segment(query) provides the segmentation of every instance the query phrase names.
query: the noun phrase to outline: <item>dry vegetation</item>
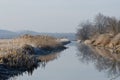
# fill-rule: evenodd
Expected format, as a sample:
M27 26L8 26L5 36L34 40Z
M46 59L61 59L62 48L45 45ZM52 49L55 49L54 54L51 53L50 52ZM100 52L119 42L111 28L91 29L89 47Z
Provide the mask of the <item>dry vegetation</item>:
M120 74L120 64L119 66L120 62L120 20L119 20L114 17L105 16L101 14L98 14L95 18L93 22L89 22L89 21L86 22L81 24L80 27L77 32L77 36L81 43L80 44L78 47L78 49L80 52L79 56L82 61L86 61L88 63L90 61L94 62L95 65L98 70L101 71L103 70L109 72L107 73L111 75L109 76L113 76L114 74L114 76L113 80L114 79Z
M107 48L101 47L95 47L91 45L87 45L82 43L78 45L78 50L81 52L77 53L77 57L78 56L80 61L84 63L87 63L87 65L90 61L90 63L92 62L97 70L101 72L102 71L106 73L107 73L108 77L112 78L109 80L114 80L119 77L120 71L120 54L111 54L111 53Z
M35 36L29 35L25 34L27 35L24 35L14 39L0 39L1 48L2 47L7 46L5 45L12 47L10 46L15 47L20 47L25 44L27 44L35 46L47 46L45 45L51 46L55 46L59 43L56 42L56 38L55 38L48 36L39 35Z
M101 14L99 14L95 17L94 22L92 22L88 21L79 25L80 27L77 32L77 35L78 39L83 40L91 39L92 38L96 36L97 34L97 36L101 34L106 34L107 33L111 35L115 35L119 33L120 33L120 20L118 20L114 17L105 16Z
M39 55L35 55L35 50L36 48L41 50L41 49L47 52L47 51L49 52L55 49L60 49L58 48L62 49L64 47L61 43L56 40L57 39L49 36L38 35L36 36L27 35L26 35L13 39L0 39L0 64L3 64L8 66L17 68L21 67L26 68L30 68L38 64L39 61L41 61L39 57L39 60L38 57L35 57Z
M0 39L0 52L3 53L12 52L12 50L18 49L24 47L26 45L28 45L32 47L42 48L43 47L49 47L47 46L52 47L60 46L62 44L58 42L55 40L57 39L49 36L38 35L36 36L27 35L23 35L25 36L21 36L17 38L13 39Z
M91 44L95 46L99 46L106 47L113 49L114 51L114 49L118 50L116 51L120 53L120 20L119 20L114 17L105 16L101 14L99 14L95 17L94 22L90 23L92 22L87 21L86 23L82 23L80 26L80 27L77 32L78 39L82 40L83 41L87 44Z
M5 55L1 55L0 58L0 63L10 67L19 68L27 68L28 69L33 67L37 65L38 63L37 57L36 59L35 56L26 54L19 53L13 52L15 53L10 53Z
M21 42L21 44L30 44L36 47L50 46L55 46L59 44L56 40L57 39L49 36L38 35L36 36L27 35L23 35L25 36L22 36L14 40L15 43L17 43Z

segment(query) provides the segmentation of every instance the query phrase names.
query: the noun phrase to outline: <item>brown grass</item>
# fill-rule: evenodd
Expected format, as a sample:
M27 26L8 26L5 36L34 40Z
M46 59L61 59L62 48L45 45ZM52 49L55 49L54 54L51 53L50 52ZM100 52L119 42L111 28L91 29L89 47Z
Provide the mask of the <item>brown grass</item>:
M47 46L55 46L59 44L56 40L57 39L49 36L38 35L36 36L27 35L23 35L25 36L22 36L18 38L15 39L14 42L17 43L21 42L23 44L30 44L34 46L38 46L36 47L40 46L38 47Z
M39 61L41 61L40 58L37 57L33 54L35 53L34 50L35 52L34 48L39 48L47 50L52 49L52 50L54 49L61 48L63 47L60 42L57 41L56 38L55 38L48 36L39 35L35 36L28 35L24 35L14 39L0 39L0 64L4 64L11 67L20 68L18 67L23 68L29 68L33 67L33 66L38 64Z
M0 39L0 52L3 53L8 53L9 51L18 49L24 46L24 45L28 45L34 47L40 48L43 47L47 47L45 46L50 47L55 47L59 45L61 45L61 43L56 40L56 38L48 36L39 35L35 36L28 35L24 35L17 38L13 39Z
M3 64L4 64L10 67L19 68L30 68L38 64L38 62L37 58L34 57L36 56L25 54L14 52L12 53L11 53L4 55L0 55L0 63Z

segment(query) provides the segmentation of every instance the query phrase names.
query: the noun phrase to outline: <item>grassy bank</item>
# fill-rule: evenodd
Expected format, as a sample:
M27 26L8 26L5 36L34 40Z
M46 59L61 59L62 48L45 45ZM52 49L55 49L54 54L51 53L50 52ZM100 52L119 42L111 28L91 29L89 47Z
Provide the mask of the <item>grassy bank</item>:
M120 20L119 20L114 17L105 16L101 14L99 14L95 17L93 22L87 21L84 23L80 24L80 28L78 29L77 34L78 39L85 43L85 44L89 44L94 46L105 47L109 48L118 53L120 53Z
M24 35L17 38L13 39L0 39L0 64L3 64L10 67L19 68L24 68L28 69L37 65L39 61L40 63L41 61L41 59L37 56L49 54L53 52L61 51L62 50L67 48L63 46L65 45L62 45L62 43L58 42L56 38L48 36L39 35L35 36L29 35Z
M0 58L0 63L5 65L9 67L18 68L24 68L28 69L37 65L39 60L35 57L35 56L21 53L19 53L13 52L15 53L10 53L5 55L1 55Z

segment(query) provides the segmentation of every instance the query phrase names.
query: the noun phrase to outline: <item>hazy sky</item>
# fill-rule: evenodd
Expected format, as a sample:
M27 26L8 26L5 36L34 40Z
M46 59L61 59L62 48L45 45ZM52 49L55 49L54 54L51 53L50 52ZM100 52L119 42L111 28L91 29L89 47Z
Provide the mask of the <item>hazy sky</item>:
M0 29L5 29L14 31L25 30L31 30L39 32L75 32L78 25L80 23L88 19L90 19L94 17L99 12L104 14L105 15L114 16L118 18L120 18L120 0L0 0Z

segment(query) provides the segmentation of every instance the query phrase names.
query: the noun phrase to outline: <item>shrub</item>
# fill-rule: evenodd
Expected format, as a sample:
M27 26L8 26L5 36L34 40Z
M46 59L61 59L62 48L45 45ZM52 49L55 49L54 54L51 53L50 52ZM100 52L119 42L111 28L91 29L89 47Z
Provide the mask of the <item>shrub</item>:
M94 23L91 23L88 21L83 24L78 25L81 27L79 29L78 27L77 33L78 39L85 40L89 39L97 34L102 34L109 33L115 35L119 33L120 33L120 20L119 20L114 17L104 16L104 15L99 13L95 18L93 22Z

